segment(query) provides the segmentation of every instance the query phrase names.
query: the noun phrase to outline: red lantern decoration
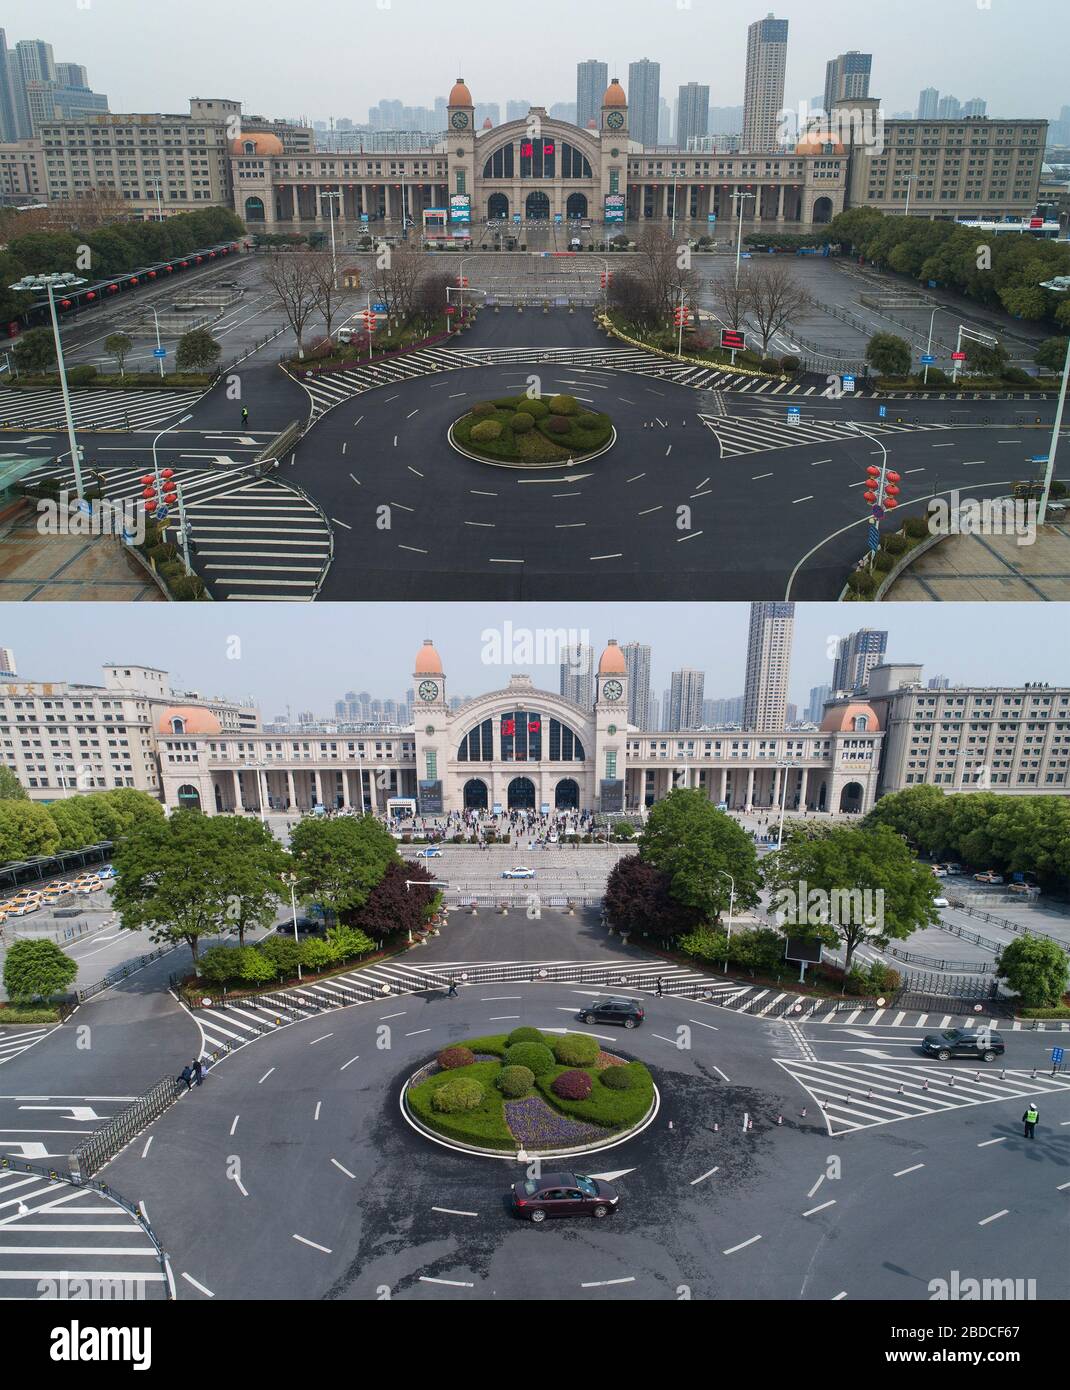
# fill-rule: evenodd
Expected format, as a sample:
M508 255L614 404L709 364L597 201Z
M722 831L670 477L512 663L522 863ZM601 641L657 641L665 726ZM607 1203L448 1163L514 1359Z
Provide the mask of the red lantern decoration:
M117 284L113 283L107 287L107 291L110 295L112 293L118 292L119 287Z
M155 493L154 488L144 488L142 495L148 503L154 505L155 503Z
M893 498L890 497L885 499L884 505L889 509L894 509L900 504Z
M897 496L900 490L897 484L887 484L885 491L887 496Z
M863 495L866 502L871 505L875 504L877 500L876 492L867 491Z
M150 270L147 274L148 279L155 279L157 273L155 270Z
M95 292L89 291L85 296L87 301L93 301L97 297Z
M171 479L174 475L174 470L170 468L164 468L161 472L160 476L165 479Z
M59 307L64 310L72 308L72 301L68 299L62 299L60 303Z
M898 472L892 471L887 471L886 477L890 483L897 483L901 480L901 476Z
M154 475L149 473L141 476L139 480L143 485L148 486L153 485L154 481Z
M880 475L880 469L875 465L869 465L866 469L867 474L874 478Z

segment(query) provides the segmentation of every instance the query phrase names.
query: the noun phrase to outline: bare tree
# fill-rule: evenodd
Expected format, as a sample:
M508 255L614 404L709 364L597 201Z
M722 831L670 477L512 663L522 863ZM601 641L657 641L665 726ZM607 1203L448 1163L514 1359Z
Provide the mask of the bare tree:
M413 304L413 316L422 321L425 326L430 327L441 317L446 306L446 288L453 283L453 277L441 271L423 273L416 286Z
M672 237L668 230L651 224L641 232L637 242L637 273L646 286L661 321L670 320L674 309L681 302L681 295L686 303L694 303L699 286L699 278L691 266L689 248Z
M752 268L745 280L750 299L748 307L762 341L762 356L766 355L770 339L797 316L808 300L808 296L795 279L791 270L785 264L764 264L759 268Z
M412 247L383 245L376 253L371 279L373 298L386 306L386 312L391 317L405 322L412 316L416 300L416 289L427 264L422 252Z
M744 326L747 315L751 308L753 291L749 277L744 275L737 286L731 278L714 282L713 289L716 305L728 327L738 331Z
M629 270L614 273L608 289L607 300L610 308L620 313L626 323L641 329L655 328L659 323L659 307L647 282L640 274Z
M310 252L306 257L310 267L312 286L312 292L316 308L323 318L326 336L330 338L334 319L339 313L346 298L346 292L336 288L336 261L329 251Z
M276 253L269 257L262 273L264 281L276 295L287 320L296 337L299 357L304 358L304 332L307 322L317 305L317 282L312 263L313 257L306 254L286 254Z

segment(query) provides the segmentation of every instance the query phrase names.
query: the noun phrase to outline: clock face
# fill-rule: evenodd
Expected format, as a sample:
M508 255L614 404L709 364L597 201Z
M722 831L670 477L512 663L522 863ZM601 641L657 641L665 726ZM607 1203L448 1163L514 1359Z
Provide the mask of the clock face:
M451 124L455 129L460 130L465 129L468 124L468 114L462 111L455 111L451 118Z
M607 126L612 129L616 130L622 128L624 124L624 117L622 113L618 111L611 111L607 117Z
M616 680L609 680L604 683L602 691L603 697L606 701L614 702L620 700L623 694L623 687L620 681Z
M421 699L427 702L434 701L438 695L438 689L437 685L434 681L426 680L419 685L418 693Z

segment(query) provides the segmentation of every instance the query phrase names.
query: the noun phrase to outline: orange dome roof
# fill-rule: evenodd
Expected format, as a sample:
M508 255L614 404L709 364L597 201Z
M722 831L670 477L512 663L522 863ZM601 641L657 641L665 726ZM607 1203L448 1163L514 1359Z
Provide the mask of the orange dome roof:
M613 78L603 98L602 106L627 106L626 95L617 78Z
M414 670L414 675L443 675L443 670L441 660L435 648L431 639L425 639L416 659Z
M176 706L165 708L160 714L157 727L159 733L167 735L218 735L223 732L221 722L211 711L201 707ZM180 721L180 726L175 728L175 721Z
M623 653L615 639L610 639L601 657L598 670L599 675L627 675L627 668Z
M845 147L828 132L812 131L804 135L797 144L795 152L801 155L819 155L831 152L837 155L844 155L846 151ZM828 145L833 146L831 151L825 150Z
M451 91L447 103L449 107L462 107L474 105L471 94L463 78L459 77Z
M284 154L284 147L282 141L273 134L265 132L249 132L236 139L231 141L229 148L232 156L245 156L252 154L261 157L277 156ZM254 146L252 152L246 148L250 143Z
M828 710L820 727L823 732L863 732L871 733L880 731L880 723L877 715L870 704L859 701L854 701L835 706ZM866 721L864 730L855 730L855 720L864 717Z

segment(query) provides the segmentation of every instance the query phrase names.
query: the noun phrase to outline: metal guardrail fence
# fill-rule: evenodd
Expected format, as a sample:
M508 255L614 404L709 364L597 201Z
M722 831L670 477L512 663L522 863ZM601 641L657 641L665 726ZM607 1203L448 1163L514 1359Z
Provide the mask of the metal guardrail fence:
M1030 935L1054 941L1066 948L1067 942L1062 938L1029 926L1023 923L1013 921L979 909L973 908L959 902L951 904L958 910L1017 934ZM1002 949L1001 943L998 949Z
M78 988L77 995L79 1004L126 978L150 963L178 948L173 945L169 945L137 958L110 972L100 980L90 985Z
M173 1300L174 1294L167 1264L167 1256L157 1235L141 1210L109 1185L86 1177L62 1173L57 1169L49 1168L7 1155L0 1155L0 1172L13 1172L28 1173L45 1179L51 1183L62 1183L75 1188L94 1191L115 1203L136 1221L152 1244L165 1277L165 1286L168 1291L168 1298Z
M169 1075L118 1114L110 1123L86 1138L68 1156L71 1174L76 1178L90 1177L112 1159L134 1138L173 1104L182 1093L184 1083Z
M885 948L888 954L907 963L928 966L932 971L970 975L991 973L994 969L994 965L984 962L970 962L935 959L915 953L890 945Z

